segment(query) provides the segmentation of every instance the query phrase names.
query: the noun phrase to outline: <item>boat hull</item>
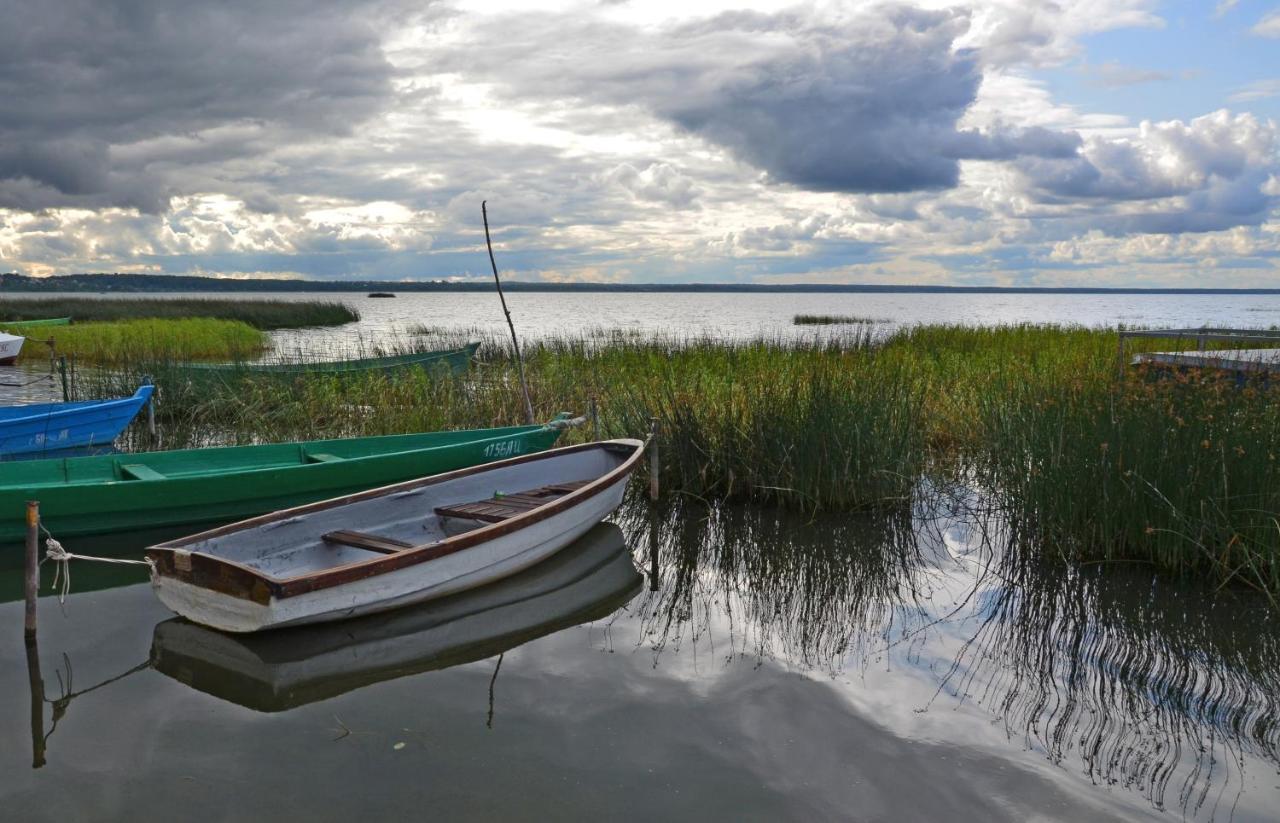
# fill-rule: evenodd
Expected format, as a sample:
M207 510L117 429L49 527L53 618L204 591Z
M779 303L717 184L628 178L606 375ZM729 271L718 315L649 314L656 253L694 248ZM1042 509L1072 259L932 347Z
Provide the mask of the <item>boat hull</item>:
M14 512L0 517L0 542L18 542L26 531L21 516L25 500L40 500L43 524L58 537L231 521L421 476L477 465L509 456L541 451L554 445L562 430L549 425L309 442L16 462L6 465L0 490L0 513ZM127 478L125 468L136 463L149 467L161 476L153 479ZM300 462L307 455L342 459Z
M484 659L563 628L607 616L634 597L642 583L620 530L613 524L599 524L549 560L498 583L420 606L348 622L253 635L231 635L176 618L157 624L152 640L152 667L190 687L258 711L282 711L329 698L379 682Z
M383 373L389 374L409 369L421 369L432 373L451 374L464 374L481 343L476 342L459 349L353 360L301 364L249 363L221 364L188 364L185 369L191 377L213 376L225 379L244 377L265 377L294 378L307 375L346 376Z
M129 424L151 398L154 387L144 384L133 396L112 400L28 405L0 408L0 459L67 449L110 445Z
M25 338L21 336L0 333L0 365L13 365L16 361L20 353Z
M200 624L231 632L241 633L352 618L423 603L501 580L539 563L575 541L621 505L627 480L625 475L603 491L580 504L524 529L500 536L469 549L397 571L287 598L272 597L262 604L161 575L153 576L153 587L163 603L177 613Z
M59 318L50 318L30 320L8 321L0 322L0 330L13 330L11 329L24 330L30 327L48 327L69 325L71 321L71 317L63 317Z

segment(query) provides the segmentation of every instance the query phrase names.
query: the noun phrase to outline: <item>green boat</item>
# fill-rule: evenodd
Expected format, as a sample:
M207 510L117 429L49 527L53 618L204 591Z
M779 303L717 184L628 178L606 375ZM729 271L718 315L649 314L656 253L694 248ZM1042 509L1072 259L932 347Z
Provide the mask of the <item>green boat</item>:
M464 373L479 347L480 342L474 342L460 348L389 356L336 361L304 363L248 363L210 364L188 363L183 366L191 374L214 374L225 377L269 375L283 377L294 377L306 375L347 375L371 372L392 372L403 369L417 368L454 374Z
M543 425L326 440L265 445L225 447L8 462L0 465L0 544L23 539L25 500L39 500L42 520L53 536L96 534L197 523L226 522L427 475L459 469L552 447L566 425L567 414Z
M16 329L20 330L33 327L60 326L69 325L71 321L71 317L61 317L59 318L53 318L29 320L0 321L0 330L5 330Z

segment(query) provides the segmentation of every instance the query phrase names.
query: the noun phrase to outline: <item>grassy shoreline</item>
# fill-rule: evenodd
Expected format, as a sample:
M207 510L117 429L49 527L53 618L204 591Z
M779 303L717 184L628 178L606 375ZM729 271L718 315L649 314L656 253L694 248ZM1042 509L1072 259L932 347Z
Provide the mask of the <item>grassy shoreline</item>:
M1274 412L1280 386L1238 388L1226 381L1197 376L1160 379L1140 369L1118 374L1116 332L1052 326L963 327L918 325L877 339L867 329L822 340L733 342L608 334L531 342L524 347L531 392L539 418L564 410L583 412L593 397L599 401L602 436L642 436L655 416L661 425L664 492L707 500L746 500L814 511L906 507L924 485L976 484L1019 530L1044 550L1075 562L1134 563L1280 594L1280 418ZM482 351L483 363L467 378L432 381L420 375L366 376L354 382L312 377L284 392L253 380L218 390L195 390L161 363L131 363L117 393L146 371L161 385L160 416L170 447L218 442L251 442L523 423L514 365L506 342L490 337ZM1142 340L1135 348L1158 348L1169 341ZM439 348L442 338L433 335L419 344Z
M38 298L0 301L0 321L18 321L57 317L71 317L74 323L107 322L141 319L171 319L208 318L239 321L260 330L268 330L340 325L358 320L360 314L340 302L201 298L171 299L146 298L132 299L97 299L86 297Z

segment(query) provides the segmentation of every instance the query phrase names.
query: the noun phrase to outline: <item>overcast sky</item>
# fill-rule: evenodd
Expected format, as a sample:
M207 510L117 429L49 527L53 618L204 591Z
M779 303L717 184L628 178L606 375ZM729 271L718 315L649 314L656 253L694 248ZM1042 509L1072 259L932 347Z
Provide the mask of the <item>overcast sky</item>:
M486 273L479 203L487 198L500 262L508 277L527 280L821 282L1058 285L1280 286L1280 4L1250 0L1167 2L1152 0L922 0L915 3L503 2L89 0L0 1L0 269L38 275L92 271L401 279L468 277Z

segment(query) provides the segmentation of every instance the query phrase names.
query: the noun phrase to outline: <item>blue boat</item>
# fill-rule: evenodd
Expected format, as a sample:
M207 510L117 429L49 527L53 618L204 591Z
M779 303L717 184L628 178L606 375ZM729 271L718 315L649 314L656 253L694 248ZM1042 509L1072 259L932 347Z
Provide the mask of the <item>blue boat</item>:
M144 384L130 397L117 399L25 405L0 407L0 459L76 448L109 446L152 397L154 385Z

